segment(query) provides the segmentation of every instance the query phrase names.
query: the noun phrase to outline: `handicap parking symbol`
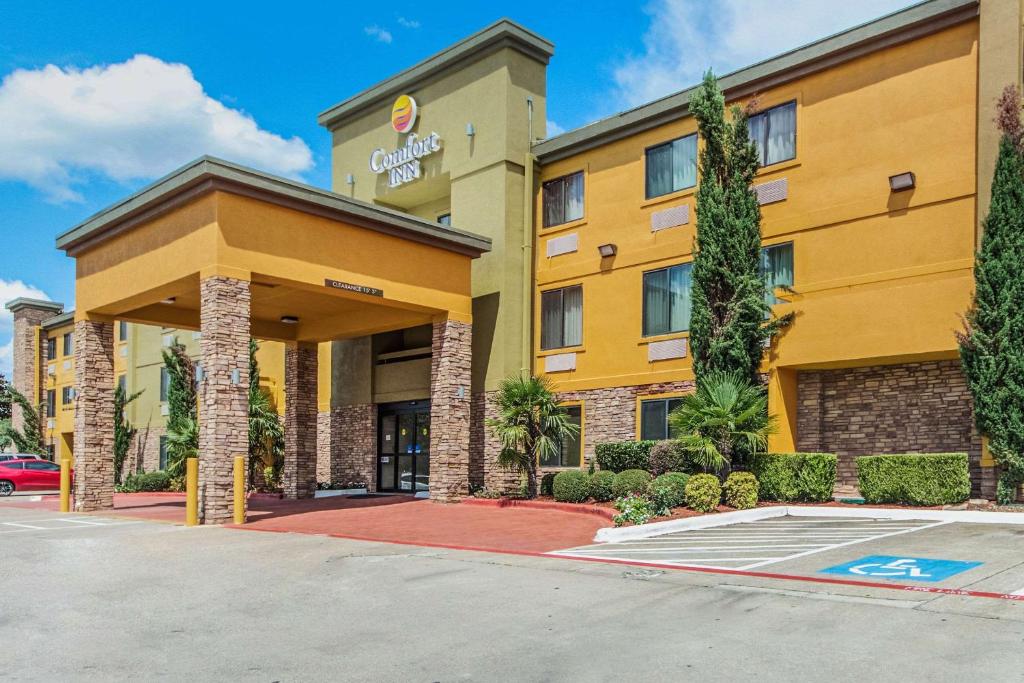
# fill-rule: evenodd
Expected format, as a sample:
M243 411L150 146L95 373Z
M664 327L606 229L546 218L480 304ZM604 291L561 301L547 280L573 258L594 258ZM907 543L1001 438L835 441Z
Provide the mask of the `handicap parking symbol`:
M960 573L982 565L984 563L925 558L919 558L877 555L872 555L821 570L819 573L834 574L864 578L874 578L928 582L938 582Z

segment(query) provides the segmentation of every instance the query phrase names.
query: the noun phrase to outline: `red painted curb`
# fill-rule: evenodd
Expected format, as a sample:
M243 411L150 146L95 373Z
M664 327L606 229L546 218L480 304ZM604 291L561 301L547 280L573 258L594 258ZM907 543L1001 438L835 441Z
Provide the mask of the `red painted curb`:
M116 496L150 497L184 497L186 492L155 491L153 492L147 492L142 491L138 492L115 492Z
M465 505L503 508L508 507L518 507L527 509L554 510L564 512L597 516L612 521L615 515L614 511L596 506L544 501L536 501L505 498L494 499L478 498L465 498L459 503Z

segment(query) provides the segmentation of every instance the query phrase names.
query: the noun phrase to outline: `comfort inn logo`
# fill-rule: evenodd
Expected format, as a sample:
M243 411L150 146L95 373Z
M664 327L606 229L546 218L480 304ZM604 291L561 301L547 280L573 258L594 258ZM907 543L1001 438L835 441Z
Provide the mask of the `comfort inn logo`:
M416 100L408 95L401 95L396 100L392 108L391 121L393 129L397 132L403 134L407 133L412 129L415 124L418 112Z
M422 139L411 131L416 122L418 107L414 99L408 95L401 95L396 100L391 111L391 125L396 132L407 135L404 145L390 152L383 148L376 149L370 154L369 167L372 173L379 174L386 173L389 187L393 188L417 179L421 177L421 159L441 150L441 139L438 133L434 132Z

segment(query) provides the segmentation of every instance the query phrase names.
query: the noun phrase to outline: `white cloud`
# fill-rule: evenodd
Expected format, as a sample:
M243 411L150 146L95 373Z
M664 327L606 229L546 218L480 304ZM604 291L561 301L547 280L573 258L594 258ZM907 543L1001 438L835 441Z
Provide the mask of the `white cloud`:
M26 182L57 202L82 199L75 186L88 180L88 173L98 173L119 182L157 177L205 153L294 177L313 167L310 148L298 136L287 139L262 129L248 113L228 107L207 95L187 65L165 62L149 55L138 55L124 62L81 69L51 65L35 70L17 70L4 77L0 89L0 178Z
M707 69L711 68L719 75L743 67L907 6L913 0L860 0L856 2L843 2L839 0L793 0L783 3L772 0L722 0L712 3L701 0L654 0L645 10L652 20L643 40L643 54L630 56L614 68L614 79L618 96L625 106L634 106L681 90L698 83Z
M420 28L421 24L418 20L411 19L401 16L396 19L399 25L405 28L412 29L416 29Z
M550 119L546 119L546 134L548 138L553 137L561 134L565 132L565 128L554 121Z
M19 297L25 297L45 300L49 298L44 292L34 286L28 285L19 280L8 280L0 279L0 339L7 339L0 348L0 371L5 377L10 378L11 372L13 341L11 337L13 329L13 315L3 306L8 302Z
M369 36L374 38L378 41L387 44L391 44L393 41L393 36L390 31L382 27L375 25L364 27L364 32Z

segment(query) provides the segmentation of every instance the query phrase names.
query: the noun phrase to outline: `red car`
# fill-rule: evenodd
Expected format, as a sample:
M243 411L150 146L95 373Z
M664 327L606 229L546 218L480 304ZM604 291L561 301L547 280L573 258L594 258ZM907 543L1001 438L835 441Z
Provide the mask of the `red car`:
M0 462L0 496L9 496L16 491L51 490L60 490L60 466L48 461L28 458L16 460L9 460Z

